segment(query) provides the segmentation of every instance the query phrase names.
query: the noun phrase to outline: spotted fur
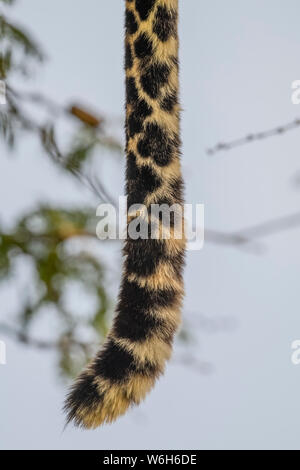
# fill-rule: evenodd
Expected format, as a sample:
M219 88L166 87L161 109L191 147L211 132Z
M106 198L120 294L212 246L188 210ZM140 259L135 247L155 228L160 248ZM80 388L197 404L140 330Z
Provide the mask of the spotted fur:
M125 243L124 252L125 257L123 276L115 319L104 346L74 384L67 398L65 407L69 421L87 428L94 428L105 422L112 422L132 405L140 403L153 386L157 378L163 373L166 361L170 358L173 339L180 322L180 313L183 294L182 270L185 244L184 237L176 239L174 224L170 239L161 239L135 240L128 238ZM183 186L180 168L179 106L178 99L178 40L177 33L178 11L178 0L126 0L125 29L126 111L126 154L127 158L126 185L129 205L140 203L148 207L152 204L183 204L182 195Z

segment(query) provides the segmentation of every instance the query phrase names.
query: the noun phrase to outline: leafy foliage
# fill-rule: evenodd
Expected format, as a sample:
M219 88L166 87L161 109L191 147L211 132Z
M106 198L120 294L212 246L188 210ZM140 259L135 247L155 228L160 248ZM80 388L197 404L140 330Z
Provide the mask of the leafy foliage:
M20 72L24 75L29 75L29 58L41 62L44 57L42 52L32 37L22 28L9 21L4 15L0 15L0 44L1 48L0 61L0 78L4 79L14 72Z
M35 319L42 313L44 308L51 308L58 318L59 330L57 345L60 355L60 365L64 372L72 374L78 370L72 359L74 347L82 354L75 354L86 361L92 347L87 343L83 343L78 336L78 331L85 328L90 333L89 337L95 339L95 333L101 337L106 334L109 309L109 302L106 292L104 280L104 267L98 260L87 251L73 252L70 248L70 241L75 238L93 238L92 225L93 216L91 210L67 210L50 207L42 207L21 218L9 232L0 227L0 279L6 279L14 275L14 261L25 256L30 259L33 270L33 276L30 282L35 291L34 297L24 302L18 315L18 324L22 329L22 333L28 333ZM69 284L75 285L96 300L92 315L75 317L69 309L64 296Z

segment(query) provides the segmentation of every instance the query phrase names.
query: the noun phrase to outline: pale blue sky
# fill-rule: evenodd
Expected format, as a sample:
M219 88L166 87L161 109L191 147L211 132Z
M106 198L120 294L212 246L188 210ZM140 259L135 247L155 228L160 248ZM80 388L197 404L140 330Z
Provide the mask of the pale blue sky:
M187 367L170 364L165 375L143 405L129 413L115 424L92 432L80 431L70 428L62 435L63 417L60 410L66 388L57 381L53 355L23 348L7 341L7 366L0 366L1 395L0 406L0 447L7 449L177 449L300 448L299 421L300 368L292 365L290 360L292 340L300 339L299 291L299 229L263 240L267 249L262 255L206 244L203 252L190 252L187 259L185 312L203 312L210 317L226 315L236 318L237 326L232 332L201 336L198 358L214 363L214 373L209 376L199 375ZM219 154L212 158L208 158L204 150L220 141L226 141L288 122L300 115L300 108L291 104L291 82L300 78L299 51L300 45L299 0L186 0L181 0L180 15L183 157L187 201L205 203L207 227L227 231L239 229L270 219L290 214L299 210L300 193L290 183L299 169L300 132L295 130L287 135ZM124 106L123 51L123 1L84 0L20 0L12 13L33 31L48 53L48 61L36 77L34 86L62 104L74 97L114 116L122 116ZM1 146L1 217L9 222L24 209L41 200L79 202L89 196L75 184L65 184L55 170L39 156L37 143L27 139L18 150L18 158L11 158ZM6 286L1 289L1 319L13 311L17 301L13 288ZM111 173L108 185L116 196L122 184L122 170ZM115 271L119 272L119 258L117 252L111 254L110 263Z

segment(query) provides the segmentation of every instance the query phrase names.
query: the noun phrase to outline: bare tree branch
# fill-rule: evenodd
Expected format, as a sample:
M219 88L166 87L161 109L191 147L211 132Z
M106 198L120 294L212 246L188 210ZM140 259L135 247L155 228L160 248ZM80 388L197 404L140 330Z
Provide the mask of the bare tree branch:
M228 151L234 148L246 145L251 143L257 141L273 137L273 136L282 135L290 131L300 127L300 119L296 118L295 120L285 125L265 131L247 135L247 136L225 143L219 143L212 147L207 149L206 153L210 156L212 156L219 152L224 151Z
M39 135L45 149L54 162L64 167L65 158L59 147L54 135L54 131L50 134L46 128L35 121L22 110L22 113L19 112L15 100L23 99L35 102L48 108L48 111L56 116L63 113L74 116L86 124L91 125L86 121L88 117L92 122L92 119L100 125L104 119L96 118L85 111L77 108L77 114L74 113L74 107L64 108L51 101L40 94L36 93L21 93L7 85L7 104L18 118L24 129L32 131ZM103 201L108 202L116 207L116 203L103 184L100 180L92 177L75 168L68 167L71 174L82 183L86 186L98 197ZM116 142L112 137L98 136L102 143L112 144L116 146Z
M298 212L293 214L264 222L260 224L241 230L237 233L238 236L245 237L249 240L261 238L268 236L277 234L286 231L300 227L300 212Z
M246 228L239 230L236 232L227 233L208 229L205 232L205 240L209 243L213 243L223 245L233 246L244 249L252 248L261 252L263 246L256 240L269 236L284 232L293 229L300 228L300 212L297 213L281 217L271 220Z
M250 251L256 253L260 253L263 249L262 243L257 243L253 240L248 239L245 235L237 233L228 233L216 230L206 229L205 232L205 242L218 245L225 246L232 246L243 250Z

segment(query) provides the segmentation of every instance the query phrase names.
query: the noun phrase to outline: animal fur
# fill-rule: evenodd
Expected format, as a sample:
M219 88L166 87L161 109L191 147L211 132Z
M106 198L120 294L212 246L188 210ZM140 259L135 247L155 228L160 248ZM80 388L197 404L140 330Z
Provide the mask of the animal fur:
M166 361L170 358L174 335L180 323L180 313L183 293L182 269L184 261L185 239L176 239L174 225L170 239L127 239L124 248L124 269L117 310L113 325L103 347L74 384L66 400L65 408L69 421L87 428L94 428L106 422L112 422L132 405L140 403L153 386L157 378L163 373ZM182 194L183 186L180 167L180 155L178 83L178 0L127 0L125 20L126 122L126 155L127 159L126 186L129 206L138 203L148 207L152 204L183 205Z

